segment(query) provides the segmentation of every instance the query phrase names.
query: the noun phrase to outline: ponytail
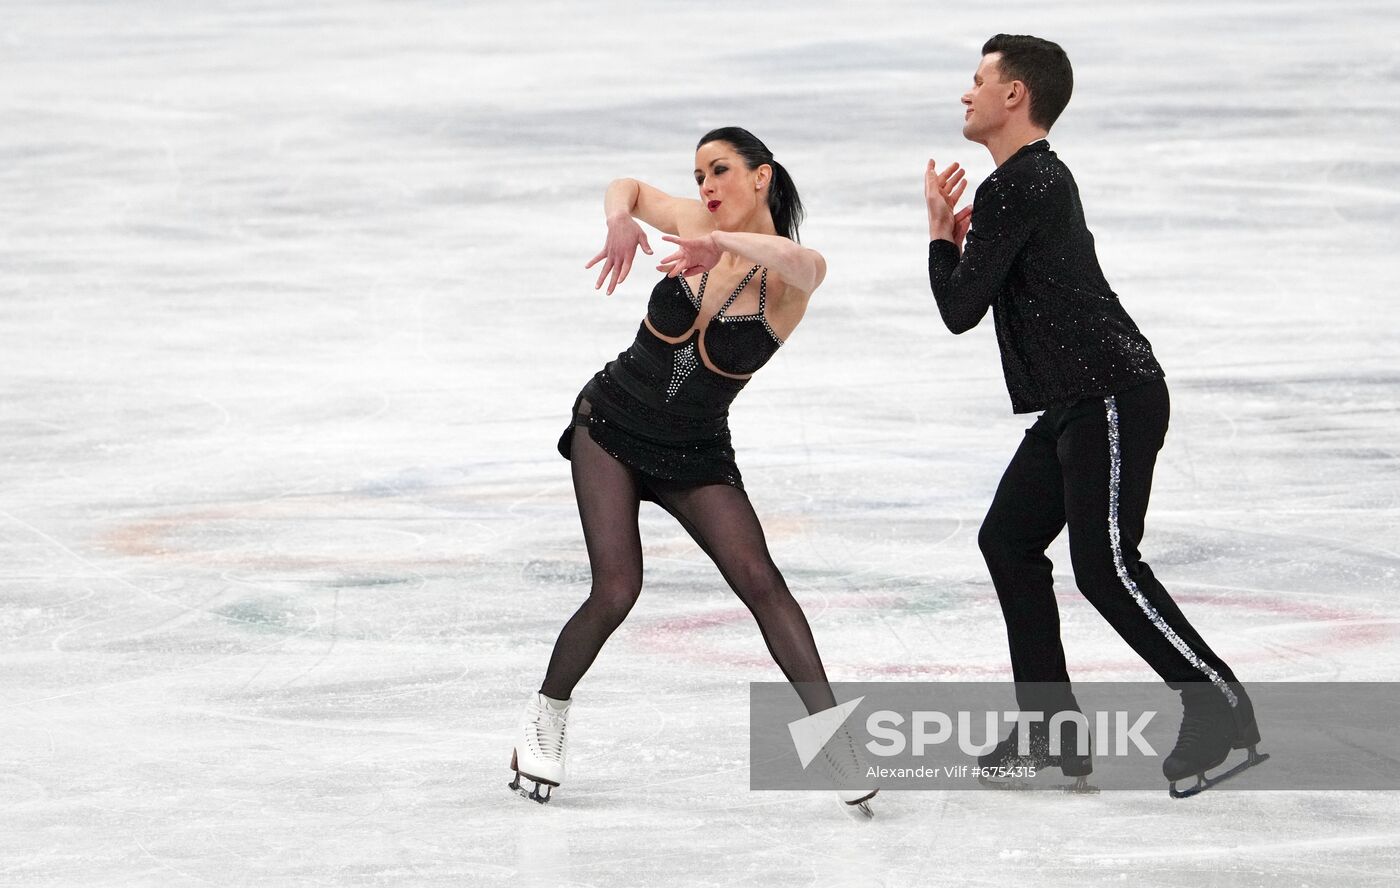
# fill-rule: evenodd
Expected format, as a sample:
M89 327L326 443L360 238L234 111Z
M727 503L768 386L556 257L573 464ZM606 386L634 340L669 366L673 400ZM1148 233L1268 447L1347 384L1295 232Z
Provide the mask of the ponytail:
M768 204L777 232L796 242L800 242L798 235L799 226L804 217L805 212L794 183L785 168L774 159L770 164L773 170L773 179L769 189Z

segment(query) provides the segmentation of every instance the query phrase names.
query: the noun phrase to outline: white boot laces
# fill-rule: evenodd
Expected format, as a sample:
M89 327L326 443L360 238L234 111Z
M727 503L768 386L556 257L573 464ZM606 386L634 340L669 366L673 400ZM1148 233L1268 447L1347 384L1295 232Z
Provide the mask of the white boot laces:
M563 759L565 740L565 732L567 724L567 712L557 712L537 699L534 704L532 739L534 745L542 757L558 762Z
M863 773L863 768L853 740L847 731L841 730L833 743L829 743L822 753L822 758L830 775L838 782L852 779Z

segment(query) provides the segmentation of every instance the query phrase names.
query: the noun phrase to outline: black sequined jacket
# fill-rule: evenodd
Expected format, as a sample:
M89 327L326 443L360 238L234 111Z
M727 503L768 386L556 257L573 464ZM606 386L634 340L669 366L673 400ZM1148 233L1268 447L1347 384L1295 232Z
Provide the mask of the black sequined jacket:
M1070 403L1085 397L1115 393L1164 376L1147 341L1122 306L1101 272L1076 185L1069 171L1043 139L1026 146L1006 161L977 189L971 223L962 254L950 240L933 240L929 247L929 280L943 320L954 334L976 327L991 307L1000 348L1003 369L1014 412L1027 413Z

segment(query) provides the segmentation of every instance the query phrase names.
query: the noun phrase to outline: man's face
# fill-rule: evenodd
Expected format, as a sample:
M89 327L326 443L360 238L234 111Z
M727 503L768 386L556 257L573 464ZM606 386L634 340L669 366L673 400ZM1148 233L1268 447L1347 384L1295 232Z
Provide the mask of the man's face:
M999 67L1000 53L984 55L975 73L973 86L963 95L961 100L965 107L963 134L968 140L984 144L990 136L1003 127L1011 116L1005 104L1010 91L1010 84L1003 81Z

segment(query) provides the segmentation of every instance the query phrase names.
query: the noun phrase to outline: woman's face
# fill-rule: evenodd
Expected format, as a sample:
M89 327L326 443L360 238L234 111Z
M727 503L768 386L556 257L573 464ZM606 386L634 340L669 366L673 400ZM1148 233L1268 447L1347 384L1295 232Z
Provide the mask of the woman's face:
M694 174L701 202L711 214L718 229L732 230L744 227L744 223L756 211L767 204L767 190L772 171L770 165L764 164L752 170L748 169L742 156L727 142L711 141L697 149Z

